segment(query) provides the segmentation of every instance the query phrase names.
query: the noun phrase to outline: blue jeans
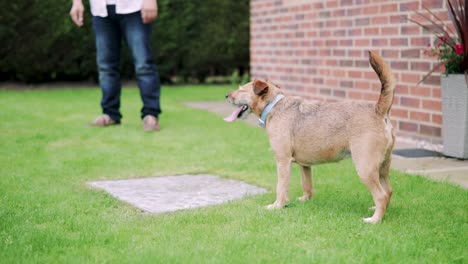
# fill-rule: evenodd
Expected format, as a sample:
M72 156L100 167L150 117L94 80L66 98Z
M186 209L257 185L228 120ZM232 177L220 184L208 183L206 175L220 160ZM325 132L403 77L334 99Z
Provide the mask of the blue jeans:
M120 107L121 83L120 76L120 55L122 38L127 45L133 58L134 67L141 98L143 102L143 106L141 110L141 117L148 115L152 115L156 117L161 113L160 104L160 79L151 49L151 24L143 24L140 12L128 14L115 14L115 5L107 5L108 17L93 17L93 28L95 33L99 79L102 92L102 96L101 105L103 113L108 115L119 124L122 117L119 109Z

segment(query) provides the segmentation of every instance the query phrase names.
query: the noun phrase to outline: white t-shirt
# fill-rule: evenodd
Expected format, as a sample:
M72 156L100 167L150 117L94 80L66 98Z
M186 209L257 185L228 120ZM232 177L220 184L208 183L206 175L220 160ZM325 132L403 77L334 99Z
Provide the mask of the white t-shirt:
M108 14L106 5L114 4L116 7L116 14L126 14L136 12L141 10L143 2L143 0L90 0L91 10L92 16L107 17Z

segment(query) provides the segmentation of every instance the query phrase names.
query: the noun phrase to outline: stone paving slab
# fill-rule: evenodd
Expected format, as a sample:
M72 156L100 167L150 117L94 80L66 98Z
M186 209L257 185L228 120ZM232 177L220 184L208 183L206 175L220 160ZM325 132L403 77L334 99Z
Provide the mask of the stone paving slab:
M203 175L186 175L146 178L122 180L95 181L88 183L90 186L104 190L113 196L138 208L146 212L153 213L162 213L194 208L218 204L233 200L240 199L246 196L267 193L266 189L255 186L236 180L219 178L215 176L202 174Z
M404 158L399 156L393 155L392 164L392 168L402 171L409 174L423 176L436 181L447 182L458 185L465 189L468 189L468 161L446 158L436 158L432 157L424 158Z

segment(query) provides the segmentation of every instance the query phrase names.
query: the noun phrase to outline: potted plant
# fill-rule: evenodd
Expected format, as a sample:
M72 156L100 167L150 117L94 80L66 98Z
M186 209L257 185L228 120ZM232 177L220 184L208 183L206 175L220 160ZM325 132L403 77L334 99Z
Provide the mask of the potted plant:
M437 57L439 62L436 66L424 76L420 83L430 76L433 72L445 67L444 73L441 77L442 110L443 118L442 134L444 147L443 151L444 155L461 159L468 159L468 49L468 9L468 1L462 0L446 0L449 15L455 29L455 32L449 27L438 16L432 12L427 8L423 8L428 12L424 14L417 12L424 22L420 22L410 19L413 22L419 25L428 31L434 34L436 38L433 45L429 45L426 54Z

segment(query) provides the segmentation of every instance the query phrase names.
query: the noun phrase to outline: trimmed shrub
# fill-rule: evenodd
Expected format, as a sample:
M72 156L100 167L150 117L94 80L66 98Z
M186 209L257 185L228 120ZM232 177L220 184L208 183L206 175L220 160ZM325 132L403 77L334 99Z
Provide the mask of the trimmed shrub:
M249 66L249 0L234 1L224 0L159 0L159 15L153 26L152 43L161 78L166 83L175 78L186 80L195 78L201 82L208 76L221 75L229 76L236 68L243 73ZM9 1L3 3L2 10L9 10L0 16L0 38L3 42L0 48L0 81L19 81L29 83L35 83L51 81L66 81L97 80L94 36L88 1L84 0L86 10L84 27L78 28L73 24L68 14L71 7L71 1L59 0L47 1ZM133 67L129 53L125 50L122 57L122 78L133 78Z

